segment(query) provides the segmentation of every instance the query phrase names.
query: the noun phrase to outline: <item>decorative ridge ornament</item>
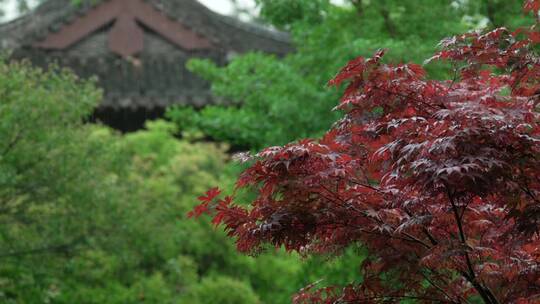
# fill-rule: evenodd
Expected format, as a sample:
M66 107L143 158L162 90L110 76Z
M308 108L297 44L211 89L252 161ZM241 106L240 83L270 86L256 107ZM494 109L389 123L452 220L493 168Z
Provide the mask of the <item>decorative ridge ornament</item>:
M170 19L151 5L140 0L112 0L100 4L85 15L77 19L72 23L61 28L58 32L49 34L43 41L36 43L35 47L46 49L61 50L68 48L103 27L114 22L112 28L108 34L108 46L111 51L123 57L133 56L141 52L144 48L144 32L142 24L178 47L189 50L212 49L212 44L208 39L189 29L180 23Z

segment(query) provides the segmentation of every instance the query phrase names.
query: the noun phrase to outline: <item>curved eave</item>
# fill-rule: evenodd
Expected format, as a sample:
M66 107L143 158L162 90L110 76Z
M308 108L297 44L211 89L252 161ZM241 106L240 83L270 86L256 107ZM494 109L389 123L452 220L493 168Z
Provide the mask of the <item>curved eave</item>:
M70 5L65 5L70 2L54 0L51 1L46 1L31 11L11 21L0 25L0 46L11 48L15 48L23 46L34 40L41 38L51 30L52 25L56 24L76 14L77 9Z

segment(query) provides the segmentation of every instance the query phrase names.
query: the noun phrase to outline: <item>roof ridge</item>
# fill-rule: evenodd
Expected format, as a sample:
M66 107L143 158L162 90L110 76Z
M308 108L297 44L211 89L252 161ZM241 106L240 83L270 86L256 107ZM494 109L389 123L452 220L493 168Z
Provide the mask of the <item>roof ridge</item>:
M263 25L259 23L251 22L246 22L230 16L223 15L213 12L211 12L216 14L222 21L228 24L236 27L240 29L245 30L257 35L268 37L278 40L282 42L289 42L290 40L289 36L287 33L272 29Z
M11 37L21 42L27 43L31 40L35 41L43 38L44 32L54 32L65 25L70 23L78 15L86 15L92 8L110 0L106 0L84 1L80 4L68 5L71 1L67 0L46 0L38 5L35 9L13 20L0 25L0 33L7 33L3 36L11 36L10 33L21 27L28 27L26 33L31 37ZM236 18L218 13L196 0L176 0L176 2L181 2L181 5L188 5L210 18L242 31L258 36L262 38L271 39L283 43L289 43L290 39L288 33L278 31L257 23L243 21ZM167 3L171 0L142 0L176 21L181 21L175 13L167 10ZM34 20L33 16L38 16L45 14L53 14L57 16L45 22L46 27L40 24L40 20Z
M289 33L278 31L255 22L246 22L234 17L221 14L211 9L199 1L197 0L178 0L181 2L189 2L189 5L193 5L197 7L200 12L206 15L235 28L245 31L263 38L269 38L284 43L290 43ZM150 2L158 9L167 14L169 14L167 10L163 6L163 2L167 2L169 0L144 0L142 1Z
M289 43L288 35L262 26L255 23L245 22L214 12L200 2L193 0L141 0L171 21L177 22L185 27L188 32L193 31L208 39L214 47L201 49L191 49L181 45L175 44L141 20L136 18L137 25L144 30L144 42L148 45L133 57L122 57L110 47L108 38L115 25L112 20L104 27L103 19L94 22L92 28L88 27L83 34L71 32L78 40L65 47L59 48L40 48L38 43L66 27L73 25L92 12L100 5L114 4L112 0L98 0L92 5L85 0L81 6L67 5L73 0L47 0L30 12L6 24L0 24L0 53L3 48L13 50L11 57L15 60L27 59L37 66L45 68L52 62L58 62L59 66L71 69L80 77L96 76L105 93L100 109L124 110L129 109L161 109L172 104L189 104L199 107L217 101L211 92L209 83L186 68L185 63L192 58L205 58L213 61L220 65L226 64L237 54L254 51L283 56L294 50ZM100 18L111 18L100 14ZM102 26L95 31L98 23Z

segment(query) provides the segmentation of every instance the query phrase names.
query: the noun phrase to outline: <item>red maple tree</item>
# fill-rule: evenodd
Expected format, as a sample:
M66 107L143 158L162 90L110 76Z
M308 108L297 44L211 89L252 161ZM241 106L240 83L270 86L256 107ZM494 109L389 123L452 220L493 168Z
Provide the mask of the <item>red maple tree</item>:
M337 108L346 113L321 140L304 140L281 147L270 147L255 155L244 157L253 164L238 178L237 187L255 189L258 195L248 208L235 204L233 197L220 198L219 189L211 189L191 215L212 214L216 225L223 224L241 252L252 253L269 244L306 254L338 254L350 244L361 244L369 250L371 256L361 264L362 282L343 287L306 287L293 297L294 303L397 303L404 299L413 299L420 303L467 303L478 300L488 303L540 303L540 81L539 33L534 26L515 31L499 28L484 34L470 33L442 40L440 52L429 60L450 60L457 69L454 79L445 81L427 80L422 66L414 64L383 64L384 51L379 51L371 58L358 58L348 63L330 83L337 86L347 81L348 86ZM538 16L540 0L527 0L525 11Z

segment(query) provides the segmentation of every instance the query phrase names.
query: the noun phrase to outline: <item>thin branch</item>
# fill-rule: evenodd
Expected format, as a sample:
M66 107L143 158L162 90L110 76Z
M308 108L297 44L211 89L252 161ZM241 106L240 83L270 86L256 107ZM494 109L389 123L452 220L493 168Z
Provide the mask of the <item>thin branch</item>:
M378 87L373 87L373 89L381 91L389 94L408 99L415 101L433 109L440 110L438 109L443 109L447 108L444 105L440 104L436 106L430 104L420 99L410 96L412 95L407 95L396 92Z
M339 303L372 303L373 300L377 301L377 300L381 301L390 300L408 300L406 299L415 300L425 300L434 302L439 303L456 303L450 301L438 298L422 296L409 296L403 295L405 296L381 296L365 297L361 299L357 299Z
M380 224L386 225L391 228L396 232L397 228L379 219L375 219L367 214L366 211L360 210L351 204L347 204L347 202L340 197L337 193L335 193L322 184L320 184L321 187L341 203L350 207L364 217L377 222ZM407 237L401 239L415 242L425 247L425 248L430 249L431 247L423 241L412 235L406 232L401 232L399 233ZM330 201L334 201L323 194L319 193L322 197ZM389 234L384 236L390 236Z
M451 296L441 287L432 280L425 274L421 271L420 272L426 281L440 292L454 303L461 303L461 301L456 301L452 300L452 296ZM465 299L463 299L464 301L468 303L469 302ZM432 271L431 268L430 271Z
M468 270L468 272L463 272L464 277L472 284L479 293L485 303L492 304L498 304L498 301L490 290L486 287L481 284L476 280L476 276L472 262L469 255L466 249L463 254L465 258ZM460 242L461 240L462 245L467 246L467 242L466 235L463 228L462 217L460 216L458 208L455 202L454 197L450 190L446 185L447 195L451 205L456 223L458 227Z

